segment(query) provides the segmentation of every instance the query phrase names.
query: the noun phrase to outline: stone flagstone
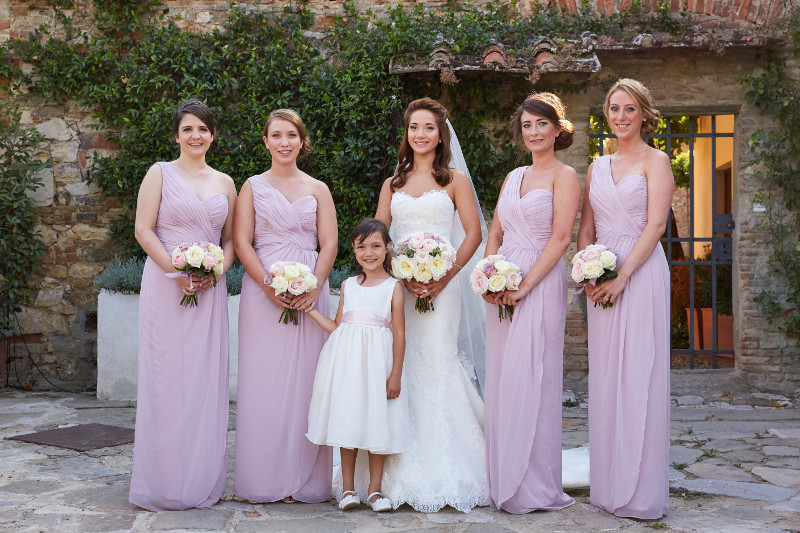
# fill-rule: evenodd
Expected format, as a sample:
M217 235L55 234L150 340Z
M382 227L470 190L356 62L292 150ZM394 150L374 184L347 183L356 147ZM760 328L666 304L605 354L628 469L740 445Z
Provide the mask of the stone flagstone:
M787 499L797 493L796 490L755 483L709 479L695 479L693 480L681 480L671 485L675 488L679 488L694 492L698 492L713 495L731 496L753 500L762 500L776 502Z
M775 436L779 438L787 438L800 439L800 429L796 428L768 428L768 433Z
M771 484L783 487L790 487L800 485L800 471L790 469L772 468L759 466L753 469L752 473L758 476Z

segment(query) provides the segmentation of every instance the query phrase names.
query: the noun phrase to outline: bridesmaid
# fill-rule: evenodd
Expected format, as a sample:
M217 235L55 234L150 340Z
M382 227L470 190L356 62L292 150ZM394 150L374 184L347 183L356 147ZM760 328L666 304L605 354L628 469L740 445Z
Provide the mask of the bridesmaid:
M221 243L225 255L224 270L234 261L233 222L236 189L230 177L209 167L204 157L217 143L214 119L208 107L198 100L189 100L179 104L173 123L173 135L181 151L178 160L154 164L146 174L139 190L134 235L148 256L143 273L139 312L138 367L138 394L133 464L129 501L151 511L174 510L212 506L224 493L227 475L226 449L229 406L228 393L228 322L226 281L223 274L214 288L212 274L202 279L182 277L171 279L164 274L175 272L171 259L172 250L181 243L200 242ZM179 304L183 296L197 293L199 306L190 309Z
M579 250L596 241L617 254L618 277L597 286L585 286L589 302L611 302L613 307L588 305L590 473L591 503L618 516L645 519L659 518L668 512L670 325L670 280L667 262L659 240L665 229L673 193L674 181L668 155L647 145L642 136L654 132L661 114L654 109L649 91L637 80L619 79L608 92L604 104L605 117L618 142L618 149L613 155L600 157L588 169L578 240Z
M531 153L532 164L509 172L501 191L486 248L486 255L499 254L519 266L524 276L518 290L484 295L487 305L485 424L487 466L492 502L498 508L517 514L540 510L557 510L573 504L574 500L563 492L561 476L562 387L564 335L568 284L563 256L571 240L581 192L576 171L556 158L555 151L569 147L573 141L573 127L559 98L551 93L538 93L528 97L515 113L511 125L515 141ZM498 321L497 304L515 305L513 320Z
M300 116L294 110L278 109L269 115L263 131L263 140L271 155L272 167L264 173L249 178L240 191L240 206L235 219L235 247L247 274L243 280L239 314L239 358L234 491L236 496L252 502L320 502L329 500L332 493L332 452L329 447L312 444L306 437L310 401L317 362L327 334L301 312L315 306L327 317L329 304L329 286L327 280L337 254L338 234L334 203L327 186L298 169L296 160L310 152L312 145ZM264 282L269 266L280 260L298 261L309 266L319 281L317 289L293 299L287 292L279 298ZM280 313L287 308L298 309L299 325L278 323Z

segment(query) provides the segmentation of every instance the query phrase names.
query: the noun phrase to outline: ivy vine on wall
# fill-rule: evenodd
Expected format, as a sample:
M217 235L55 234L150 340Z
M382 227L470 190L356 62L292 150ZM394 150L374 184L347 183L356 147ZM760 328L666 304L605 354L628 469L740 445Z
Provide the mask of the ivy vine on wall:
M756 199L767 208L767 220L764 226L769 232L772 253L768 260L771 274L779 288L764 289L757 298L766 317L772 322L777 322L781 330L794 337L800 336L800 278L797 274L800 269L800 242L797 229L800 224L800 98L800 80L788 75L786 61L772 57L762 74L744 77L741 81L745 84L747 101L769 112L778 128L758 131L748 138L750 149L754 156L750 163L754 176L764 184L763 191ZM800 60L800 8L796 7L785 16L782 23L787 25L794 57Z

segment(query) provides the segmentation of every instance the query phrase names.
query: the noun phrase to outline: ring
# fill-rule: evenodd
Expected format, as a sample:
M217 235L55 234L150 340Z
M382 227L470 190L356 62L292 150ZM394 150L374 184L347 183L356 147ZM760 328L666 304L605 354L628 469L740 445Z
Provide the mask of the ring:
M609 297L607 296L605 297L604 298L604 302L608 302L609 301Z

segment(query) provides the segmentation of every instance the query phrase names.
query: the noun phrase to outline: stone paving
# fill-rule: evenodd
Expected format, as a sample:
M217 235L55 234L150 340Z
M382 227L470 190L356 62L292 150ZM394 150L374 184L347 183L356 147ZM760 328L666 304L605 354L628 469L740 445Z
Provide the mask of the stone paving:
M377 514L365 507L344 513L332 503L258 505L234 500L231 493L235 403L231 409L228 492L222 501L210 509L152 513L128 504L132 444L84 452L8 440L4 438L39 430L93 422L133 427L135 407L127 402L100 401L88 395L0 390L0 532L192 532L396 532L409 531L486 533L545 531L549 533L609 531L644 532L655 530L690 532L775 532L800 531L800 396L791 397L761 393L744 387L731 372L673 372L670 515L656 521L641 521L618 518L589 505L588 490L569 491L578 503L559 512L539 512L518 516L483 507L466 514L448 510L424 515L405 507L392 513ZM575 447L588 442L586 383L568 383L565 398L564 419L564 447Z

